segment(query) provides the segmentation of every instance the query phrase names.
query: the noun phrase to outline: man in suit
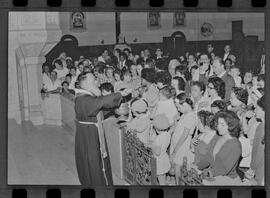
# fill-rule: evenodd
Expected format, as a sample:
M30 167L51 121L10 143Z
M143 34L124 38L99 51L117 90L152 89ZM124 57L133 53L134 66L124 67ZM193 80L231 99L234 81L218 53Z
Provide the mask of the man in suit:
M222 79L225 83L225 96L224 100L229 101L231 93L233 87L235 87L235 82L232 76L228 74L225 68L225 66L224 62L220 57L216 57L213 62L213 71L216 76Z
M224 53L225 52L223 57L223 61L225 61L228 57L230 55L231 49L230 45L225 45L224 49Z
M211 55L211 54L214 50L214 48L212 44L210 42L207 46L207 52L210 57Z
M131 61L127 59L127 55L125 53L121 53L120 56L120 60L118 64L118 69L123 70L124 69L128 69L131 64L132 66L132 61Z

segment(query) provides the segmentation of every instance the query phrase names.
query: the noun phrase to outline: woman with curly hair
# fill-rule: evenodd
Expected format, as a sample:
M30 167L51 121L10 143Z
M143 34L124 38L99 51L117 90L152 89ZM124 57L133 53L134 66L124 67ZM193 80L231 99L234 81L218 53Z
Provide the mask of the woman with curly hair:
M207 155L205 158L205 166L202 174L206 177L202 182L206 185L240 185L241 183L240 177L238 175L236 170L238 165L241 154L241 144L238 139L241 129L240 120L234 112L230 111L219 111L215 116L216 126L219 136L215 143L212 144Z
M197 126L199 130L201 133L195 138L193 138L192 143L194 146L195 156L194 160L194 164L198 166L199 170L201 165L202 166L204 165L199 163L205 158L205 156L210 148L211 142L214 138L215 136L215 139L219 137L216 135L216 131L214 125L214 114L208 111L202 110L197 113L198 118L198 122Z
M242 88L237 87L233 87L231 94L230 100L230 104L229 108L230 110L235 112L239 117L240 119L245 111L248 100L248 98L249 94L248 94L247 90L246 90Z
M217 77L212 77L208 79L208 83L207 90L209 98L209 104L211 105L214 101L219 100L220 100L224 99L225 95L225 83L221 78Z
M214 101L211 105L211 111L214 115L215 114L220 111L222 110L226 110L228 105L229 104L225 101L221 100L218 100Z

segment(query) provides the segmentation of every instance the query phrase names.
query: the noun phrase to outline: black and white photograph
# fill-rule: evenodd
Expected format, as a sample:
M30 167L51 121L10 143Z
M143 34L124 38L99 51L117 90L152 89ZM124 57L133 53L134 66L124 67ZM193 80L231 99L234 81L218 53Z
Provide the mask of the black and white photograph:
M137 185L198 186L265 186L265 56L265 16L263 12L142 12L66 12L44 11L9 11L8 33L8 185L81 185L88 186ZM84 29L84 31L74 31L74 29Z

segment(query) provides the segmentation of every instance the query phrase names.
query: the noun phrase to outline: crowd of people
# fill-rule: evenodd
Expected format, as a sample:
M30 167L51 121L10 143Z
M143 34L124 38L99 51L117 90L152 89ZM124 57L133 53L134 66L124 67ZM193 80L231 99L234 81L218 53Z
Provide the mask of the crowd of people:
M204 52L187 52L182 56L175 58L164 57L162 49L158 48L153 55L148 48L136 54L129 48L122 50L114 49L113 53L106 49L97 57L88 58L81 56L78 60L74 60L63 52L53 62L54 69L50 72L50 66L43 65L43 86L42 93L58 93L65 94L73 99L81 88L78 80L82 74L92 73L96 84L103 96L127 90L130 96L124 103L129 107L125 121L127 130L132 129L136 132L137 137L148 147L152 148L156 160L158 183L162 185L177 185L183 158L187 158L188 164L204 176L204 185L264 185L264 180L265 110L266 106L264 93L265 75L265 64L257 65L262 69L258 72L252 71L242 72L237 62L237 58L232 53L229 45L224 46L224 54L216 55L213 44L208 44ZM114 115L112 109L110 115Z

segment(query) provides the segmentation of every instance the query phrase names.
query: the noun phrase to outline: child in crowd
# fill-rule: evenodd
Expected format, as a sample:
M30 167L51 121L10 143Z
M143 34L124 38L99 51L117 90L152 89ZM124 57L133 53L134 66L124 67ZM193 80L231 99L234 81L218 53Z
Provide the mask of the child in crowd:
M240 74L240 69L236 66L232 66L230 70L230 74L233 78L235 82L235 86L237 87L241 87L242 81L242 79L240 75L241 73Z
M153 112L152 113L151 117L153 117L160 114L166 114L164 115L168 118L170 125L173 125L174 121L174 118L178 113L177 109L174 103L173 98L175 95L175 90L172 86L168 85L169 86L166 86L161 89L160 88L159 96L159 100Z
M151 128L150 118L148 110L148 106L147 102L143 99L135 99L131 102L130 107L131 105L131 112L133 119L130 120L127 125L127 130L132 129L136 130L137 134L137 137L146 145L150 144L149 143L150 137L150 126Z
M170 124L168 118L163 114L162 114L155 116L153 119L153 128L156 132L157 135L156 135L155 139L151 142L150 147L152 148L154 155L156 159L157 169L157 176L159 184L160 185L166 185L166 174L170 169L170 164L169 155L167 154L167 150L170 144L171 135L169 131L170 127Z
M100 85L101 94L104 96L110 95L110 94L114 93L114 89L112 84L108 82L104 83Z

